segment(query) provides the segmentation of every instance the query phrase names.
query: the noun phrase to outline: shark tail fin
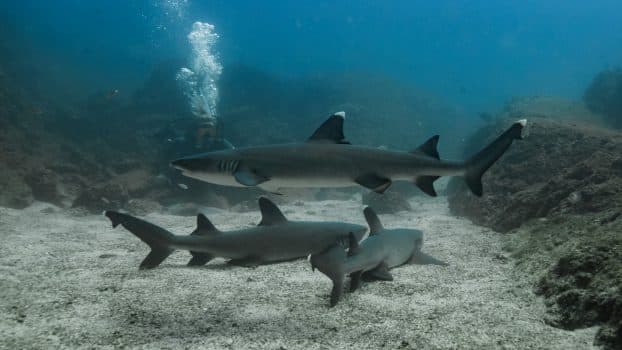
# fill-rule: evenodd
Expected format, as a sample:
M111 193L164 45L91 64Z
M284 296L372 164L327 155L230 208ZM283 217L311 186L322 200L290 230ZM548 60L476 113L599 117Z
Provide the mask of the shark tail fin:
M522 132L527 122L525 118L516 122L502 134L493 141L487 146L466 162L465 180L471 192L477 196L482 196L483 192L482 180L481 179L483 175L506 151L510 146L514 140L522 139Z
M105 211L103 214L111 220L113 227L120 225L146 243L152 249L140 265L139 269L148 269L156 267L164 261L174 250L171 245L175 237L172 233L154 224L127 214L114 211Z
M343 291L345 278L344 265L345 260L347 257L344 245L338 242L334 245L321 253L312 254L309 259L313 270L317 269L324 274L331 280L333 284L330 297L330 306L333 307L340 301Z

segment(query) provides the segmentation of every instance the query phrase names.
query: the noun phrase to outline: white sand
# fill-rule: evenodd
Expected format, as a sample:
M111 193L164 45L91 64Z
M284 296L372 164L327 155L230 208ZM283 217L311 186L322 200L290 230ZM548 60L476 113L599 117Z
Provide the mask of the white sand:
M596 328L571 332L550 327L543 322L545 316L542 301L534 296L527 282L514 272L512 262L503 256L501 235L448 215L444 199L422 198L413 203L413 212L380 216L386 227L414 227L425 231L425 251L450 263L449 267L409 265L392 270L396 281L369 283L353 294L346 293L336 308L328 309L329 280L318 272L312 273L308 262L303 260L252 269L228 266L218 259L201 268L187 268L188 252L177 252L154 270L140 271L136 268L147 252L147 246L122 228L113 229L103 216L72 217L61 212L51 213L41 203L22 211L0 208L0 348L155 348L312 349L352 348L480 349L493 348L590 349ZM364 221L360 202L323 201L282 207L290 219ZM221 229L251 225L259 221L258 213L223 213L210 218ZM195 227L192 218L151 214L146 218L178 233L188 233Z

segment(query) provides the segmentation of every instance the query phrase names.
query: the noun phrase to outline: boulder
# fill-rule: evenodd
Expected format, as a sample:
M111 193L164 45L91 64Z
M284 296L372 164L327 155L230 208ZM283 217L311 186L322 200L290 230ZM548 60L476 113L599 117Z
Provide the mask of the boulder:
M3 167L0 167L0 206L3 206L17 209L21 209L31 205L34 200L34 196L32 190L19 174Z
M603 116L609 124L617 128L622 128L622 69L619 68L615 69L608 69L603 71L596 75L584 94L583 100L590 110Z
M622 134L577 123L571 123L542 118L530 118L526 139L515 143L510 149L483 177L484 195L481 199L471 195L461 179L453 179L448 189L450 210L454 214L467 217L477 223L505 233L531 219L561 214L591 213L609 209L622 208ZM511 120L501 119L495 124L487 126L472 137L469 149L478 149L491 140L510 124Z
M525 140L515 143L508 151L483 177L484 195L480 198L472 196L460 178L452 180L448 189L449 206L452 213L467 217L477 223L508 234L508 248L516 262L517 273L522 273L533 280L535 292L543 296L548 310L547 322L553 326L570 329L601 325L595 343L610 349L620 349L622 344L622 239L619 234L622 229L622 133L595 126L588 117L563 117L565 108L554 108L555 104L546 105L541 99L521 99L504 109L497 120L478 131L468 142L468 156L487 144L515 119L527 117L528 123Z

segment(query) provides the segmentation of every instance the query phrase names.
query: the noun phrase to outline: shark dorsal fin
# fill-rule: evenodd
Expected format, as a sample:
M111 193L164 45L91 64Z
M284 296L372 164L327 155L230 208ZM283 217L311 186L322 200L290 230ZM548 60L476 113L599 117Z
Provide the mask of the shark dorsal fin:
M307 141L313 143L324 143L347 144L351 144L345 138L343 131L343 123L345 119L345 112L337 112L328 118L313 134Z
M348 256L350 256L355 255L359 253L359 244L354 234L355 233L349 232L348 239L349 239L349 243Z
M258 201L260 209L262 216L261 222L257 225L262 226L274 225L277 224L287 222L286 218L278 207L271 201L266 197L261 196Z
M436 159L440 159L440 157L437 148L439 137L439 135L435 135L427 140L427 141L411 152L411 153L420 154L431 157Z
M220 232L211 222L204 214L198 214L197 217L197 229L191 234L202 235L215 234Z
M372 207L367 207L364 209L364 213L365 217L370 229L370 236L373 235L377 234L382 231L384 230L384 228L377 215L371 208Z

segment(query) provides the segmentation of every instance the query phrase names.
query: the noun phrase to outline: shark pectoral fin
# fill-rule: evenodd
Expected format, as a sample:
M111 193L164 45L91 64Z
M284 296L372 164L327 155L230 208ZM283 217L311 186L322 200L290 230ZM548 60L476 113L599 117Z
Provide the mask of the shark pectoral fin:
M269 178L265 176L260 175L255 172L243 169L239 169L232 173L237 182L245 186L256 186L265 182L269 180Z
M424 265L433 265L448 266L449 264L422 252L418 252L411 257L410 262L410 263Z
M337 276L332 279L333 285L331 292L330 301L330 307L334 307L339 301L343 293L343 288L344 276L342 275L338 275L340 276Z
M365 272L364 276L366 280L373 280L392 281L394 277L390 274L388 266L385 262L383 262L375 268L369 271Z
M192 256L191 260L187 263L187 266L202 266L206 264L214 258L214 256L208 253L189 251L193 255Z
M350 286L350 292L353 292L360 287L361 283L361 280L363 271L358 271L356 272L355 272L350 275L351 279Z
M356 178L354 181L360 185L369 189L377 193L381 194L389 188L392 183L391 179L383 177L377 175L372 173L367 173L369 174L364 174Z
M420 176L415 178L415 183L420 190L429 195L433 197L434 197L438 196L434 188L433 183L440 177L436 176Z
M243 258L239 259L232 259L227 262L229 264L236 266L246 267L253 268L258 266L263 262L260 258L253 256Z
M153 248L150 252L140 264L139 269L151 269L156 267L162 263L174 250L166 248Z

